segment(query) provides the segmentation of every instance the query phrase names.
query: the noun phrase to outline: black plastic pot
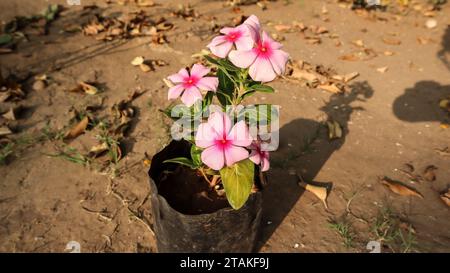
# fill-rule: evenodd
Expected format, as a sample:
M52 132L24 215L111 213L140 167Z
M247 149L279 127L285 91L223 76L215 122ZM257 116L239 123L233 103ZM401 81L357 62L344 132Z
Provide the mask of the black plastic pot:
M182 156L189 157L190 143L185 141L173 141L153 157L149 173L151 196L151 202L153 214L153 224L159 252L212 252L216 253L243 252L251 252L255 250L255 245L261 221L262 211L262 193L258 192L251 194L245 205L240 210L235 210L228 206L213 212L203 214L191 215L182 213L171 207L165 197L159 194L159 190L164 186L160 183L168 183L160 180L162 175L177 168L176 164L169 164L163 163L164 160Z

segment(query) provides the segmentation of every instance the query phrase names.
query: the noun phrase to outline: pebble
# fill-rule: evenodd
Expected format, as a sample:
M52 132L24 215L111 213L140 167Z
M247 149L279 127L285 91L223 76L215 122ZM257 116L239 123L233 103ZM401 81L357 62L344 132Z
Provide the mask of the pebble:
M434 19L428 19L425 24L425 26L429 29L435 28L437 25L437 21Z
M34 89L32 90L39 91L45 89L46 85L45 81L41 80L38 80L34 82L32 88Z

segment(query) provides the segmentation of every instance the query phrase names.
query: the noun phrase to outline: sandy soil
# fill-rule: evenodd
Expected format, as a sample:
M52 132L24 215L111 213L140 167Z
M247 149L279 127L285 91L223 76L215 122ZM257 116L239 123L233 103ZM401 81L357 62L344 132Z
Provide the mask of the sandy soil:
M3 103L5 107L18 103L26 109L18 121L16 133L10 137L16 144L5 165L0 167L0 252L63 252L69 240L80 242L82 252L156 252L155 240L151 230L150 204L147 199L149 191L145 153L151 156L168 143L170 122L157 110L168 105L163 77L193 63L191 55L202 50L215 33L212 27L230 25L236 16L256 14L269 31L278 35L293 60L301 60L334 68L341 74L357 71L361 75L351 82L351 90L343 95L332 94L285 79L275 81L276 94L259 95L253 100L281 105L281 144L279 150L272 154L272 167L269 173L270 186L265 190L265 209L259 250L263 252L367 252L366 245L370 240L382 240L384 251L450 252L450 225L449 208L439 199L439 193L450 186L450 157L436 151L450 145L449 117L439 106L439 100L450 95L450 4L436 12L437 27L429 29L424 26L427 17L418 12L396 15L390 12L376 14L381 18L374 21L332 1L287 1L266 2L266 11L255 5L246 5L233 12L231 7L223 7L223 1L199 0L188 1L200 16L192 21L170 15L182 1L154 1L159 5L141 8L134 5L107 4L103 1L81 0L82 5L97 4L99 9L82 11L82 7L67 5L66 1L9 0L0 2L0 19L6 23L18 15L33 15L51 3L58 3L66 8L61 17L51 23L48 35L29 35L29 42L21 41L13 53L0 55L0 66L4 75L30 73L34 75L47 74L48 86L42 90L33 90L33 76L24 83L26 97L18 102ZM71 117L69 109L103 98L103 106L98 115L106 115L113 104L127 97L130 92L137 89L147 91L131 102L136 112L130 129L123 142L123 158L119 161L115 175L53 156L63 142L52 137L35 139L45 128L55 132L65 130ZM142 9L153 19L163 16L175 27L165 32L168 43L156 45L147 37L104 42L78 32L72 33L62 32L69 25L87 23L95 11L110 16L118 16ZM310 44L296 31L286 33L277 31L274 26L278 24L290 24L294 21L326 27L343 44L336 47L336 40L322 34L321 44ZM315 196L298 188L296 176L288 175L294 170L308 181L331 182L333 186L328 199L328 211ZM419 191L424 198L396 195L379 183L379 176L386 176L403 182ZM376 51L379 55L369 60L347 61L338 58L359 48L351 41L362 40L365 46ZM421 174L428 165L436 166L436 180L431 182L421 179L415 182L402 172L406 163L415 167L415 174ZM68 92L80 80L101 82L103 92L93 96ZM322 121L325 114L340 122L344 130L343 138L330 141ZM150 60L162 60L168 64L146 73L129 64L138 55ZM92 141L93 134L85 134L68 144L81 150ZM383 43L385 37L402 41L399 45ZM383 74L376 69L386 66L388 70ZM417 38L426 38L427 44L419 43ZM393 51L393 56L385 56L384 51Z

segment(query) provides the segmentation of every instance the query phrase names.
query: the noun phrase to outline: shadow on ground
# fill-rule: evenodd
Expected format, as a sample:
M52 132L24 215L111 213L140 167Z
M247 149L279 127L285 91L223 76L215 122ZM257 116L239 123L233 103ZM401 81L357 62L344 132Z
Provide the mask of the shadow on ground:
M439 107L439 102L440 100L450 96L450 85L442 85L433 81L420 81L414 85L414 87L406 89L403 95L402 95L395 100L393 104L393 111L396 117L403 121L412 122L424 122L428 121L447 122L449 121L449 115L445 113L444 109Z
M298 178L290 173L293 169L308 182L327 183L323 181L315 181L315 178L334 151L339 150L343 145L349 132L347 125L352 114L356 111L364 111L363 107L351 106L355 102L364 102L373 95L373 88L366 81L354 83L351 87L351 92L343 95L333 94L321 109L328 120L334 120L339 122L343 129L343 134L341 138L330 141L328 137L328 130L324 123L316 120L298 118L283 126L280 130L280 145L277 151L273 153L271 158L272 170L269 175L269 184L264 192L263 217L263 226L258 249L265 245L274 232L291 210L304 192L297 184Z

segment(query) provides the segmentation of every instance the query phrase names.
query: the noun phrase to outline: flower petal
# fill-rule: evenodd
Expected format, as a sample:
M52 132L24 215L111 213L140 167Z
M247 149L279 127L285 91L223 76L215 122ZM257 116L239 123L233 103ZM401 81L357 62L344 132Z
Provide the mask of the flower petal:
M184 68L181 68L178 73L168 76L168 79L174 83L179 83L184 82L184 79L189 77L189 75L188 71Z
M181 85L183 84L178 84L180 85L176 85L170 88L168 92L168 99L174 99L178 98L181 94L181 93L184 89L185 88Z
M252 49L253 50L245 50L241 51L237 50L233 50L230 52L228 57L233 64L241 68L247 68L254 63L254 62L257 57L257 53Z
M193 105L197 100L202 100L202 96L200 92L197 87L193 86L192 87L186 88L181 97L181 101L187 106L189 107Z
M225 161L227 166L231 166L235 163L245 159L248 158L249 154L247 150L244 148L231 145L231 146L225 149Z
M279 43L274 40L264 31L263 30L262 37L262 41L269 44L269 45L272 50L276 50L282 48L282 44Z
M233 44L234 43L227 41L225 41L220 44L219 44L212 46L209 45L208 47L214 55L221 58L225 58L228 54L232 48Z
M249 157L250 160L257 165L259 165L261 162L261 157L259 153L255 150L252 150Z
M270 166L270 163L268 155L267 157L263 157L262 161L261 162L261 171L264 172L269 170Z
M210 116L208 120L208 124L214 129L219 139L224 139L227 135L231 128L231 121L229 117L225 113L217 111L218 112L213 112Z
M277 75L276 74L269 59L262 57L258 57L252 65L251 65L249 70L249 74L253 80L258 81L265 82L269 82L275 79Z
M243 51L250 50L252 49L254 45L254 41L252 37L249 35L247 36L243 36L241 37L237 40L235 42L236 47L238 51Z
M205 149L201 154L201 158L202 162L212 169L217 170L221 170L224 165L224 152L217 146L213 145Z
M192 76L196 77L201 78L210 72L210 69L200 64L194 64L191 69L190 74Z
M196 85L200 90L211 91L216 91L218 86L218 84L219 82L217 77L204 77L199 80Z
M243 25L246 25L250 27L252 38L253 38L255 42L259 40L259 36L261 29L260 23L258 18L254 15L252 15L246 19L243 23Z
M273 68L274 72L279 75L283 74L285 70L286 64L289 58L289 55L285 52L281 50L274 50L272 54L269 58Z
M229 27L225 27L223 28L219 31L219 32L226 35L230 33L231 32L236 30L236 28Z
M206 148L212 146L215 142L216 134L213 128L207 123L203 123L198 126L197 132L195 136L195 145L202 148Z
M232 144L238 146L246 147L250 145L253 141L249 133L248 127L247 126L243 120L241 120L234 125L227 136L227 140L233 141L232 142Z

